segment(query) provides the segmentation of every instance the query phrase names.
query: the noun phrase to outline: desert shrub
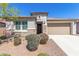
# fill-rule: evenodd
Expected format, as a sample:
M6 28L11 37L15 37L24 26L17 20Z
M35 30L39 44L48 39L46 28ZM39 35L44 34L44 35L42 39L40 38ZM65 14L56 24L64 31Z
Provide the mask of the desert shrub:
M50 56L46 53L40 53L36 56Z
M31 51L34 51L38 48L40 40L38 39L40 39L38 35L34 34L31 34L27 36L27 49Z
M3 53L1 54L0 55L1 56L12 56L9 54Z
M25 40L27 40L28 34L26 37L25 35Z
M21 44L21 39L19 34L16 34L14 37L14 45L16 46L20 44Z
M40 39L40 44L46 44L49 38L47 34L43 33L41 33L40 35L39 33Z
M0 38L0 40L0 45L2 42Z
M3 40L7 38L4 34L3 36L0 36L0 39Z

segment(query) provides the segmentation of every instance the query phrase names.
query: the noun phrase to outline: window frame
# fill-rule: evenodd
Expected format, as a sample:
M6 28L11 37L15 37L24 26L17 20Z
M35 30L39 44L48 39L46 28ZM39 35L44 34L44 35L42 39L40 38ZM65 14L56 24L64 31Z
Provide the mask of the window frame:
M23 21L21 22L22 28L21 28L22 30L27 30L27 26L28 26L28 24L27 21ZM24 29L24 27L23 26L25 26L26 28ZM23 24L23 22L26 24ZM26 22L26 23L25 22Z
M16 22L20 22L19 21L15 21L15 27L16 30L20 30L21 29L20 25L21 27L21 21L18 25ZM17 29L17 26L19 26L19 29Z
M26 26L27 26L27 28L26 29L23 29L23 24L22 23L26 21L19 21L20 22L20 25L19 26L20 26L20 29L18 30L16 29L16 23L15 23L15 32L27 32L27 28L28 28L28 21L26 19L27 25ZM16 21L15 22L16 22ZM18 21L17 22L18 22Z

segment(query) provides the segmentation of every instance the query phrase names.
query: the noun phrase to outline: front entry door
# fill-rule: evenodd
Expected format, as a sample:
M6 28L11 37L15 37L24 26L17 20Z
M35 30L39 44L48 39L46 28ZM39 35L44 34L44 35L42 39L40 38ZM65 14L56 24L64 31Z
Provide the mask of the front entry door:
M42 24L37 24L37 34L43 33L42 32Z

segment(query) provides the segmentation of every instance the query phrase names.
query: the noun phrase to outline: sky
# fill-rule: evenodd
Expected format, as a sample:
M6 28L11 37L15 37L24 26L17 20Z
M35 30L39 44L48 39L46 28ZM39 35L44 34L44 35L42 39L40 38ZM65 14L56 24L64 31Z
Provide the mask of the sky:
M48 12L48 17L51 18L74 18L72 19L76 18L79 18L79 4L77 3L11 3L10 2L9 7L13 7L18 9L20 12L19 16L30 16L30 13L33 12Z

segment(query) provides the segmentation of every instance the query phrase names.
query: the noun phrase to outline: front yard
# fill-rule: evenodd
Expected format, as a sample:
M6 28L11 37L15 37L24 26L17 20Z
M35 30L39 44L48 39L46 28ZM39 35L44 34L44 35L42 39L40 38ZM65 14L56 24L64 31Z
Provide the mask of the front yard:
M27 42L28 41L23 38L25 37L22 37L22 43L20 45L16 46L14 46L13 41L11 43L11 41L0 44L0 54L4 53L9 54L11 54L13 56L36 56L40 53L46 53L50 56L66 56L66 55L56 44L53 40L48 40L47 44L41 45L41 43L36 51L30 51L26 48Z

